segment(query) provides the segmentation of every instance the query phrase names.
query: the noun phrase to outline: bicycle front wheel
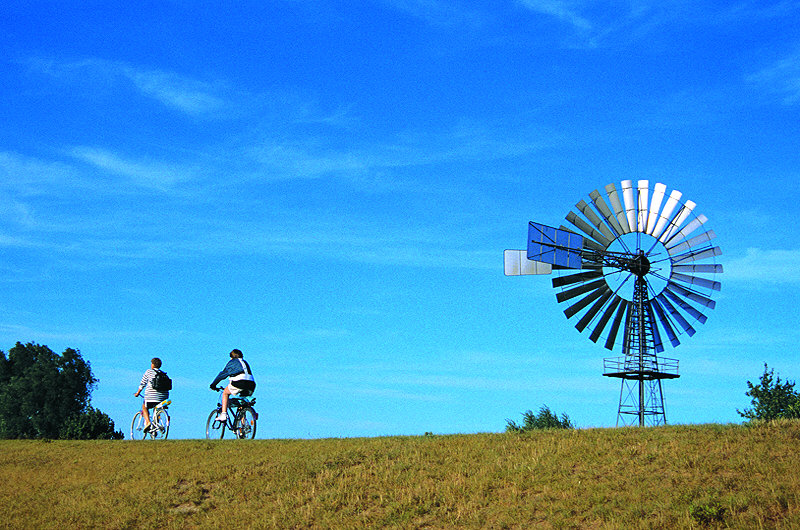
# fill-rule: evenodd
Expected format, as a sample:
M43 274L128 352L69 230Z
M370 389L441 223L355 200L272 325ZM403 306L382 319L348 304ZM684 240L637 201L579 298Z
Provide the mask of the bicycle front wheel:
M208 417L206 428L206 439L223 439L225 432L226 422L215 421L217 417L220 413L220 409L213 409Z
M170 420L168 412L164 409L155 412L155 418L151 427L150 433L153 439L161 439L166 440L168 435Z
M257 415L253 409L249 407L244 407L239 410L236 419L235 429L236 431L236 437L239 439L254 439L256 432L256 427Z
M141 412L137 412L134 416L131 425L130 436L132 440L141 440L146 438L147 434L148 433L144 433L144 429L145 423L144 418Z

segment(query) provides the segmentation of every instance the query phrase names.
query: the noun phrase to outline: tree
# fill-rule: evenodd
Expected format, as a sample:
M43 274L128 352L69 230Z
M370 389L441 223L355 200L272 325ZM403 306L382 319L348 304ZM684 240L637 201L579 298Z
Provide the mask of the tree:
M80 437L75 429L77 425L96 426L96 411L89 406L90 393L98 381L92 374L90 365L81 356L79 351L68 348L59 356L46 346L30 343L24 345L18 342L7 355L0 350L0 438L58 438L67 433ZM110 433L114 433L113 422L109 419ZM90 415L88 421L81 420L80 415ZM73 423L70 428L64 426L69 422Z
M543 405L536 416L530 409L523 414L523 420L522 424L518 424L512 420L507 420L506 432L516 432L520 433L536 429L574 429L574 426L566 414L562 414L560 420L556 413L552 412L547 405Z
M748 391L744 394L750 397L753 408L749 408L742 411L736 410L741 416L750 420L770 420L784 418L800 418L800 394L794 390L795 383L788 380L782 383L780 377L774 377L774 370L769 370L765 362L764 371L760 378L760 384L754 385L747 380Z

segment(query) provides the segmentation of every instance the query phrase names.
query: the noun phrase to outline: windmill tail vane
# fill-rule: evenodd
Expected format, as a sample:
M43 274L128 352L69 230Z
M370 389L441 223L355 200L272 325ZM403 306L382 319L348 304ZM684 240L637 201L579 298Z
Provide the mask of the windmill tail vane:
M507 276L558 274L552 281L558 303L568 303L564 312L568 319L577 318L576 328L580 331L589 330L589 338L595 343L604 338L603 345L609 350L619 347L623 357L605 360L603 375L622 379L617 424L661 425L667 422L660 380L678 378L678 360L659 358L667 344L678 347L682 333L691 336L696 332L694 324L707 322L703 311L716 307L712 296L722 288L714 276L723 272L722 265L713 262L722 250L712 244L717 234L706 228L707 218L694 212L696 205L693 201L682 202L682 193L674 189L668 195L666 185L657 182L651 189L648 180L624 180L618 189L613 183L591 192L588 200L582 200L565 216L571 227L554 227L531 221L528 225L527 250L505 250L504 271Z

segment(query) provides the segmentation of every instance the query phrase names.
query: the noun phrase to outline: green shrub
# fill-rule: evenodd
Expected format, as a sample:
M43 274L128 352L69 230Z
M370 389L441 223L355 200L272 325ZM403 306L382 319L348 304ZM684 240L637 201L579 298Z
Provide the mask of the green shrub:
M65 439L83 440L94 439L119 440L124 438L122 431L116 431L114 423L109 416L101 411L90 406L89 405L86 411L76 414L69 418L61 427L58 438Z
M690 515L695 522L704 526L723 521L726 510L718 501L713 501L705 504L693 504L690 508Z
M530 409L523 414L523 420L521 424L518 424L512 420L507 420L506 432L524 432L539 429L573 429L574 427L569 418L566 414L562 414L560 418L547 405L543 405L540 409L538 414L534 414Z
M800 395L794 389L795 383L788 380L782 383L780 377L774 377L774 370L769 370L765 362L764 372L761 376L759 384L754 385L747 380L748 391L744 394L750 397L753 407L741 411L737 409L739 415L750 420L761 420L768 421L778 419L785 419L800 418Z

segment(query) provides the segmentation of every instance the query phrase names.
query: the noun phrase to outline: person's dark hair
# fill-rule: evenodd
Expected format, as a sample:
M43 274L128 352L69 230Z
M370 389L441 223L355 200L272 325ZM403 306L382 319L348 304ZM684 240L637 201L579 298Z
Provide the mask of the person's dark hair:
M233 349L230 353L230 357L233 358L243 358L243 353L238 349Z
M151 359L151 364L156 368L160 368L162 364L162 361L157 357L153 357L155 358Z

